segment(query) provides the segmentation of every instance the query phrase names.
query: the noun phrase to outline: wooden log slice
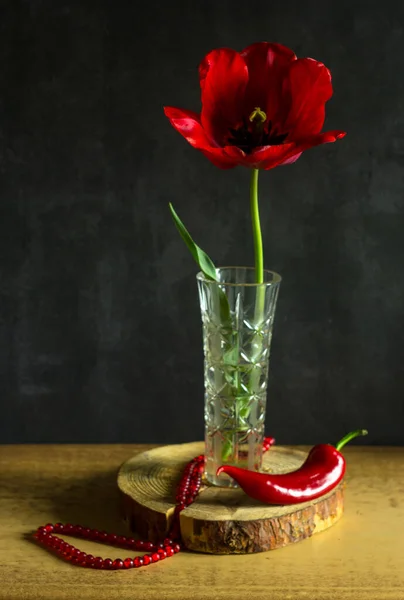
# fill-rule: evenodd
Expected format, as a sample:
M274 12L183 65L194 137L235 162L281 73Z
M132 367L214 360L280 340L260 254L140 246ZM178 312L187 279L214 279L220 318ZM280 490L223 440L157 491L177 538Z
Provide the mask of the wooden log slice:
M183 544L190 550L215 554L231 554L254 553L278 548L304 539L329 528L343 515L343 483L328 494L314 501L287 506L271 506L262 504L250 498L240 489L234 489L203 486L195 502L180 513L180 525ZM122 498L123 516L128 520L130 528L145 540L160 541L167 535L173 517L175 490L187 462L204 451L204 443L197 442L187 444L159 447L134 456L121 466L118 476L118 484ZM301 450L274 446L264 456L263 471L278 473L292 471L303 463L307 454Z

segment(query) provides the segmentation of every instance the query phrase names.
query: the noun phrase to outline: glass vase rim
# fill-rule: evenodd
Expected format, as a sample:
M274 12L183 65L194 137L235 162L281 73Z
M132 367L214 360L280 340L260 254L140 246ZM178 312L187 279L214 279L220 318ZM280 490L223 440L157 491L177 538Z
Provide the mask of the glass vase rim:
M267 269L264 269L263 273L272 275L273 279L270 281L265 281L261 283L251 282L238 283L234 283L223 281L218 281L210 279L201 271L198 272L196 276L197 280L209 284L218 284L223 286L234 287L265 287L280 283L282 279L281 275L275 271ZM242 270L255 271L255 267L237 266L222 266L216 268L216 271L219 271L227 269L238 270Z

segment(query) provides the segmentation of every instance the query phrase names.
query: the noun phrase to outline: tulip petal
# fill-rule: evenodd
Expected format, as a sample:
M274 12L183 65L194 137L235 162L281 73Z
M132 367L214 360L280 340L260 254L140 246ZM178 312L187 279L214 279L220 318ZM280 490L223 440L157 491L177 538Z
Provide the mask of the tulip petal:
M326 143L331 143L343 138L347 133L337 130L313 135L291 143L287 143L276 146L263 147L252 154L246 157L247 162L242 163L247 166L267 170L274 168L281 165L291 164L297 160L304 151L316 146Z
M288 75L284 81L283 90L284 103L289 107L288 115L284 123L284 131L289 132L288 141L319 133L324 123L325 115L325 104L330 98L333 92L330 72L325 65L310 58L297 59L290 67Z
M199 115L192 111L170 107L164 107L165 114L168 118L175 129L194 147L200 150L216 166L223 169L227 169L236 166L235 162L225 155L223 148L213 146L211 141L206 134L201 124Z
M200 149L203 155L207 157L213 165L219 168L224 169L230 169L235 167L239 164L236 160L231 160L227 155L226 157L224 150L220 149L221 154L218 152L213 152L209 150Z
M241 55L244 59L248 67L249 79L245 95L244 110L245 116L249 116L255 107L259 107L266 112L268 118L272 123L276 122L277 116L282 105L282 84L284 76L288 73L290 63L296 60L296 56L292 50L278 43L268 43L264 42L250 45L241 52Z
M209 147L211 144L204 131L201 125L199 115L193 111L175 108L173 107L164 107L164 112L175 129L194 147L198 148L205 147Z
M248 80L248 72L246 64L238 52L225 48L211 51L203 60L199 68L202 104L201 123L207 134L220 145L225 145L226 139L229 135L229 130L238 124L242 115L243 99Z
M259 147L251 154L244 153L240 148L233 146L228 146L224 148L226 155L236 161L241 165L252 168L265 169L269 169L274 167L281 163L289 156L290 152L296 148L295 142L290 144L287 144Z

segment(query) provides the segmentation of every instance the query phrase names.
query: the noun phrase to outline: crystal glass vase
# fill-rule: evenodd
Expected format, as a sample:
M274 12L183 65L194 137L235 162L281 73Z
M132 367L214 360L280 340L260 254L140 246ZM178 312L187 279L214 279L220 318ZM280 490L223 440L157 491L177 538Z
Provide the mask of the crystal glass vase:
M217 269L218 281L209 280L203 273L198 273L197 278L203 328L205 405L205 437L206 477L210 483L227 487L236 487L235 482L226 475L216 476L217 467L224 464L236 465L251 470L259 470L262 462L262 447L264 435L270 349L274 316L281 278L276 272L264 271L264 282L260 284L255 283L255 269L243 267L225 267Z

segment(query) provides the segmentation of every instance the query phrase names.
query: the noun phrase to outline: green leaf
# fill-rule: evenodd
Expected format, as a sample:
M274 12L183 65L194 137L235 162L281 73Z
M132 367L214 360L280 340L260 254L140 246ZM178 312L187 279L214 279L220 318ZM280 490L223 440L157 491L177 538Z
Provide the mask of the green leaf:
M225 463L229 460L233 453L233 443L231 439L226 439L223 443L221 450L221 459L223 463Z
M207 254L198 246L195 243L174 209L171 203L168 204L175 224L181 236L199 267L206 277L215 281L218 281L216 270L214 264Z
M228 299L224 291L220 288L218 289L219 295L220 317L223 325L227 327L231 330L232 325L231 318L230 308Z

